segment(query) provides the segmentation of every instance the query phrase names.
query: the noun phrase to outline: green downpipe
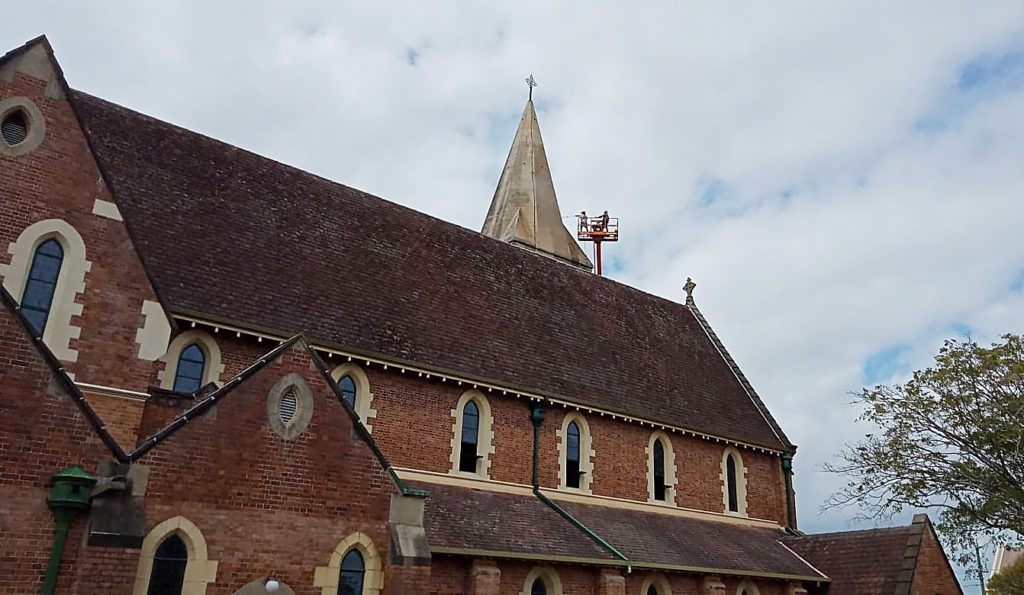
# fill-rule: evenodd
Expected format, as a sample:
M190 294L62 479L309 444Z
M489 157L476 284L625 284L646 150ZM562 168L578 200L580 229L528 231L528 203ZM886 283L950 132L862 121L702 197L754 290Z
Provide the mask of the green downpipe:
M792 474L793 470L792 465L793 459L792 454L784 453L781 457L781 463L785 481L786 506L787 522L787 529L794 531L796 530L793 500L793 495Z
M631 564L628 558L617 549L557 504L549 499L540 491L539 482L539 439L540 427L545 417L544 403L534 402L531 406L531 419L534 428L533 451L532 486L533 492L543 503L551 508L602 547L606 549L621 561L626 564L625 574L631 573Z
M51 595L55 592L58 575L71 520L79 513L89 508L92 488L96 482L96 478L77 466L73 466L58 472L53 476L53 485L46 505L53 511L56 523L53 544L41 592L44 595Z

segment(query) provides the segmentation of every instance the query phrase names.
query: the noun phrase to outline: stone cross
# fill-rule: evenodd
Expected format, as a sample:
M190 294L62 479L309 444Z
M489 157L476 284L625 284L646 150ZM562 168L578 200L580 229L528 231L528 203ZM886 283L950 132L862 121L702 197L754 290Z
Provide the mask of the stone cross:
M693 282L691 278L688 277L685 284L683 288L687 295L686 300L686 304L691 306L695 304L693 297L693 291L697 284Z

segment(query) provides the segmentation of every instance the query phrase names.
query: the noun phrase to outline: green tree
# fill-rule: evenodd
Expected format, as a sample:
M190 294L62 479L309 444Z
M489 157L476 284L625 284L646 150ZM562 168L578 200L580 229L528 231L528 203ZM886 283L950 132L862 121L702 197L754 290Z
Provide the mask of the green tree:
M909 507L939 510L938 529L963 561L969 556L977 539L998 534L1011 540L1019 540L1024 532L1024 337L1010 334L987 349L970 340L946 341L931 367L915 372L911 380L901 385L866 388L854 396L865 409L859 420L873 424L879 431L845 447L836 464L825 465L827 470L848 476L846 487L831 497L826 507L858 504L868 517L886 517Z
M993 577L987 586L986 593L989 595L1024 595L1024 562L1018 561L1008 568L1004 569Z

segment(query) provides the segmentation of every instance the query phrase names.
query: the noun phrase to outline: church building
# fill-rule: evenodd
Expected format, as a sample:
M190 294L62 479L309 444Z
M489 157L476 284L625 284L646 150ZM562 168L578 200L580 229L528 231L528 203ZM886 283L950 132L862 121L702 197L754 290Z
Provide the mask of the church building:
M792 482L794 446L699 311L689 282L683 303L663 299L595 274L593 264L562 221L532 99L527 104L481 232L468 230L70 88L46 38L38 38L0 57L0 566L4 593L260 594L785 595L846 592L813 558L835 550L798 532ZM959 593L948 562L903 574L903 593ZM918 548L942 549L916 525Z

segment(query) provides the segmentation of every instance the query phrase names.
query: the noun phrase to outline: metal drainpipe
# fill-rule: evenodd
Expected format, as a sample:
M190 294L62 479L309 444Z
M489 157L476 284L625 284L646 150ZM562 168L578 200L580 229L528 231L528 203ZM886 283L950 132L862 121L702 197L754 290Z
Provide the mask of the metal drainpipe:
M96 478L79 467L75 466L57 472L53 477L53 485L46 505L53 511L56 523L54 541L41 592L44 595L52 595L55 590L60 565L71 520L80 512L88 509L90 505L91 490L96 482Z
M532 481L533 493L545 504L551 508L602 547L606 549L621 561L625 563L625 574L630 574L632 570L631 563L628 558L613 546L557 504L549 499L539 489L539 438L540 426L545 417L544 404L539 402L531 403L531 418L534 428Z
M785 481L786 502L787 528L792 531L796 530L795 525L793 499L792 470L792 454L788 453L784 453L781 457L781 463Z

